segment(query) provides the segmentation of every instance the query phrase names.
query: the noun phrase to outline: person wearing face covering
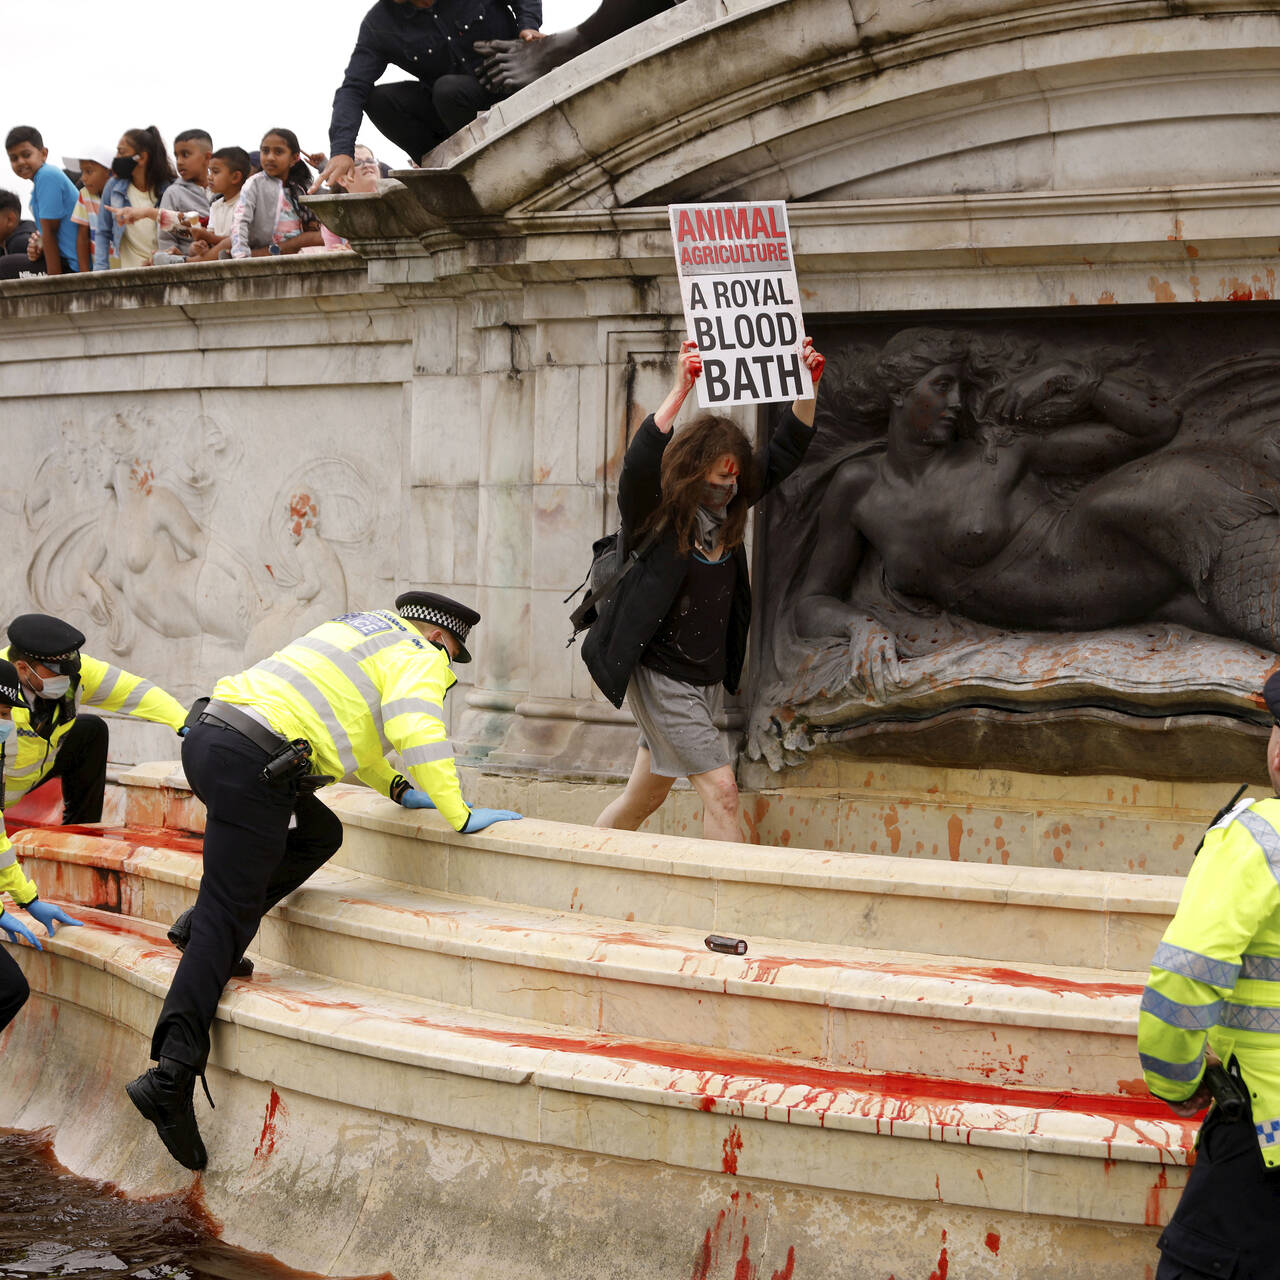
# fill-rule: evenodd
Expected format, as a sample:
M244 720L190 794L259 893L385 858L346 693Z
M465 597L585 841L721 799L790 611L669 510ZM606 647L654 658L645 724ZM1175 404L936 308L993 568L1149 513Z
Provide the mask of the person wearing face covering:
M703 413L673 436L673 422L703 368L695 342L682 343L674 386L658 410L644 420L627 449L618 486L623 558L655 537L631 571L603 603L583 645L583 657L595 683L616 707L626 701L641 731L636 760L624 792L601 813L596 826L634 830L661 805L677 777L687 776L704 802L703 836L712 839L739 840L736 779L716 721L725 691L736 694L745 658L751 599L744 542L749 509L798 467L814 434L815 399L795 401L757 457L743 431L730 419ZM826 362L806 337L801 352L816 389Z
M182 730L186 712L175 699L152 682L80 652L86 637L64 620L41 614L26 614L13 619L8 628L9 645L0 656L14 664L27 705L13 707L15 733L4 758L3 807L7 809L49 777L62 779L64 824L101 822L106 778L108 731L106 722L97 716L79 714L81 705L127 714Z
M36 884L26 876L9 840L0 813L0 895L7 895L13 903L45 927L51 937L57 924L78 925L82 923L57 906L40 899ZM0 1033L13 1019L28 999L29 987L22 969L6 950L0 947ZM16 668L8 661L0 661L0 762L12 751L14 727L12 709L26 707ZM0 899L0 929L11 943L17 944L20 938L38 950L43 949L37 937L21 918L6 909Z

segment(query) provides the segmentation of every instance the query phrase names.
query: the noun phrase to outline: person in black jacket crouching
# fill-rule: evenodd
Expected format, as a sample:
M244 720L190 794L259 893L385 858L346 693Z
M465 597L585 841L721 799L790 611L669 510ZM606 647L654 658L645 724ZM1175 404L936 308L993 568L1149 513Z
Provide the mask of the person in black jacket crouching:
M583 646L583 657L596 684L616 707L625 699L642 732L635 764L624 792L600 814L596 826L634 830L663 803L676 777L687 776L704 802L703 836L711 839L739 840L736 778L715 722L725 691L737 692L745 657L752 601L744 543L749 509L798 467L812 438L816 399L796 400L758 458L742 430L729 419L704 412L673 437L673 421L703 368L695 342L682 343L675 383L659 409L644 420L627 449L618 488L624 558L658 529L657 538L601 607ZM806 337L801 350L816 390L825 362Z

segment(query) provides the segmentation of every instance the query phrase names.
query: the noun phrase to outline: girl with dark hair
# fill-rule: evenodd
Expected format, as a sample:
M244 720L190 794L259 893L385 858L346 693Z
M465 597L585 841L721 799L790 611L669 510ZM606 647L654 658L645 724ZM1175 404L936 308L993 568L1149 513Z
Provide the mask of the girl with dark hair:
M51 937L57 924L78 925L82 923L58 907L39 899L37 886L25 875L6 833L2 814L0 814L0 893L7 894L14 903L42 925ZM0 1033L25 1005L29 993L28 983L20 966L4 949L0 947ZM9 661L0 659L0 772L3 772L4 745L15 731L11 708L16 705L26 706L17 670ZM38 950L43 949L37 937L21 918L6 910L0 901L0 931L15 945L20 937Z
M582 649L594 682L616 707L625 699L642 732L635 764L624 792L598 817L596 826L635 829L661 805L677 776L687 776L704 802L703 836L712 839L738 840L737 785L716 721L725 689L736 694L745 656L751 601L744 541L749 509L799 465L813 435L815 399L794 402L758 457L741 429L728 418L703 413L673 437L673 421L703 368L695 342L682 343L674 385L659 409L644 420L627 449L618 487L624 557L654 538L633 568L601 606ZM825 362L806 337L801 350L816 390Z
M311 183L311 172L301 157L298 139L292 130L272 127L262 138L259 156L261 171L252 175L241 190L231 232L231 254L237 258L295 253L306 246L322 244L318 220L299 203Z
M94 271L110 267L133 268L149 265L157 246L157 222L148 218L126 220L119 216L125 209L144 210L157 208L161 197L177 177L158 129L152 127L126 130L118 142L111 175L103 190L98 217L98 233L94 238Z

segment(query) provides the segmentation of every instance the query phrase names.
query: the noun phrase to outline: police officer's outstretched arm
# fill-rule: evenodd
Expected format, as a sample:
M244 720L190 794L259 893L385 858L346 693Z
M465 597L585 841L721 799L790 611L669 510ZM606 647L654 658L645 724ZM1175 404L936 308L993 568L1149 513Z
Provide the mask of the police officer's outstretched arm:
M463 798L456 765L444 718L444 697L456 680L445 653L435 649L405 657L388 676L381 691L384 732L408 768L413 786L388 793L406 808L436 808L457 832L472 834L498 821L520 819L522 815L514 811L470 807Z
M26 876L4 828L2 815L0 815L0 894L7 894L16 905L42 924L49 935L53 936L57 924L79 925L83 923L60 908L39 898L37 885ZM15 943L20 935L38 949L42 948L34 933L16 916L0 908L0 927Z
M148 721L169 725L176 732L181 732L187 712L171 695L154 683L101 660L82 654L80 674L81 705L132 715Z

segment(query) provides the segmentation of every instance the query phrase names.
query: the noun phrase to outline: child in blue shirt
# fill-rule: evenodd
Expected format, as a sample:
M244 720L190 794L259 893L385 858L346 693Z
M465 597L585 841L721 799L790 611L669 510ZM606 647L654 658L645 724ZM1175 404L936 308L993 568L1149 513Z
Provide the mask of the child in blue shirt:
M78 200L76 187L61 170L47 164L48 151L38 130L28 126L18 126L9 131L5 143L12 169L17 176L33 183L30 204L32 215L41 233L45 273L53 275L77 271L77 230L71 219ZM31 268L38 272L41 268L38 262Z

